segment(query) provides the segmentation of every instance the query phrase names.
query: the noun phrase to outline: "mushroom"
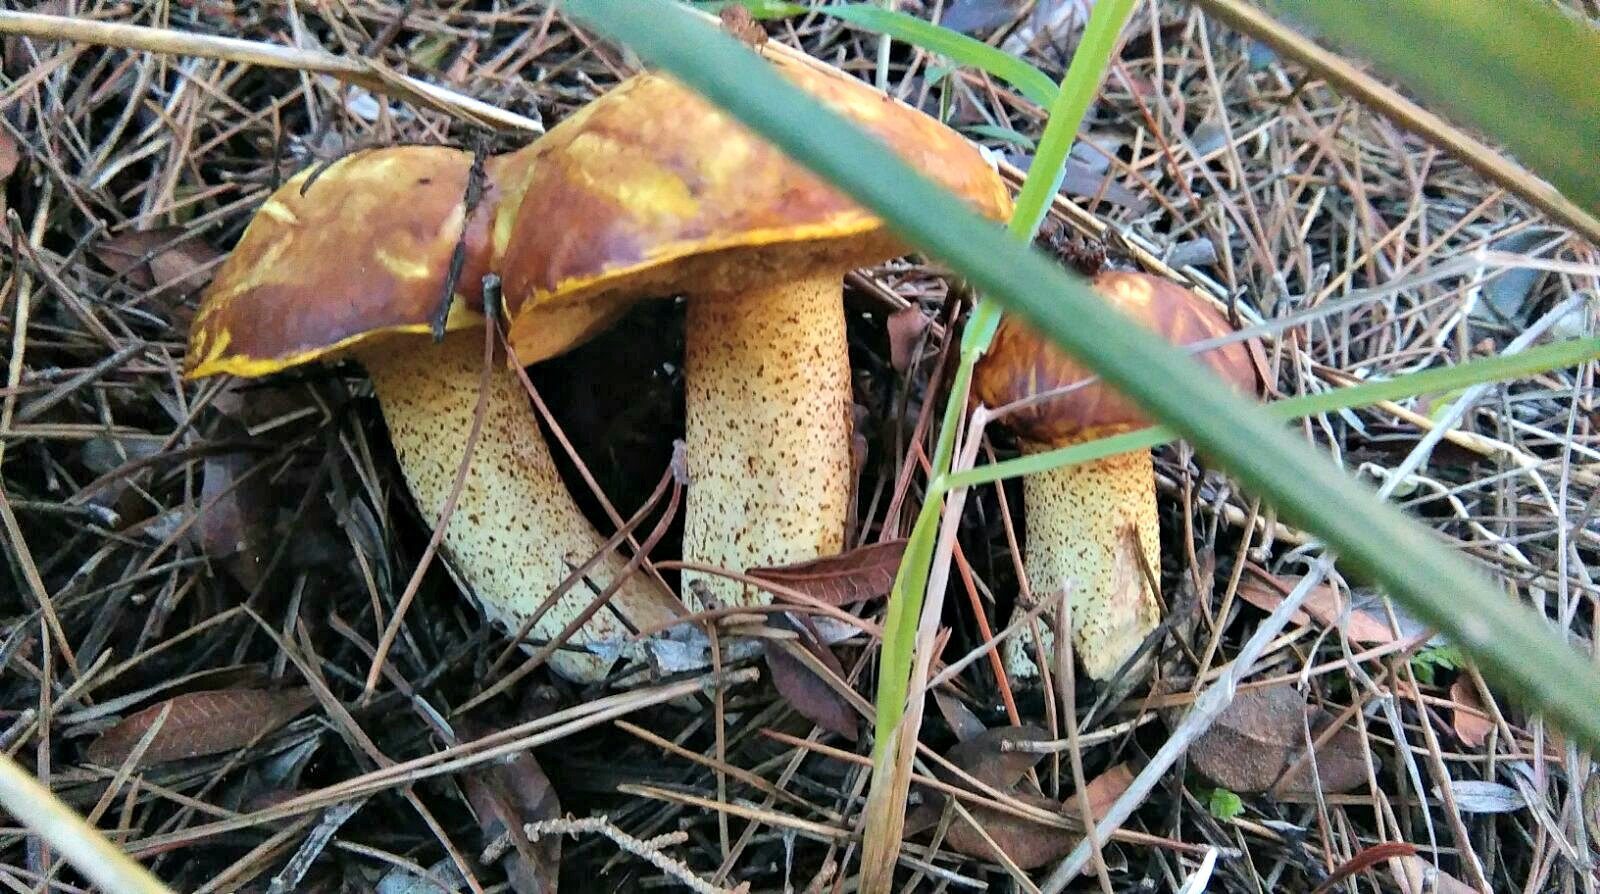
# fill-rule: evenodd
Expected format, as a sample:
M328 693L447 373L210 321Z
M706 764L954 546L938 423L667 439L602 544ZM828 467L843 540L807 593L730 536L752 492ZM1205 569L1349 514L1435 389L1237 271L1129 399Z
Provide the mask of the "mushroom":
M640 298L686 295L686 435L689 478L683 552L688 561L736 571L801 562L842 550L850 494L852 399L841 282L848 270L907 253L907 247L878 219L734 120L667 76L648 72L631 78L560 124L527 149L537 160L521 167L528 179L506 188L525 197L504 207L496 230L508 297L558 307L577 301L621 308ZM779 56L770 62L807 92L874 133L906 160L993 217L1005 216L1010 195L983 156L953 130L854 79ZM685 601L694 606L697 585L723 604L758 604L771 597L722 576L685 573ZM539 328L518 321L509 336L524 359L544 351Z
M472 156L449 148L412 146L370 150L344 157L314 176L308 170L292 178L265 201L202 298L186 357L186 377L193 379L223 373L255 378L316 360L352 356L368 371L409 490L424 516L437 525L452 488L476 408L484 363L482 278L492 267L490 230L505 177L515 175L516 156L489 160L485 190L468 220L464 198ZM514 630L578 567L603 550L604 542L582 514L560 479L515 372L496 362L489 375L481 435L441 545L450 568L495 622ZM672 620L675 600L659 582L637 573L624 579L610 601L571 640L578 645L620 640L636 629ZM532 627L534 636L552 638L625 572L625 559L610 551ZM612 661L587 651L560 650L549 660L554 671L585 683L603 678ZM552 345L564 338L569 345L604 322L604 316L574 304L549 322ZM458 242L465 250L444 338L437 344L427 337Z
M1073 647L1090 677L1109 680L1159 624L1159 532L1151 451L1142 449L1026 476L1023 482L1027 532L1024 568L1030 585L1041 593L1070 587ZM1024 453L1042 452L1146 427L1151 423L1136 405L1097 379L1082 385L1094 375L1017 318L1008 315L1000 323L988 352L975 369L973 383L975 398L994 408L1079 384L1057 395L1025 403L1008 412L1001 421L1015 434ZM1091 284L1109 303L1175 344L1187 345L1233 332L1226 320L1194 292L1164 280L1137 272L1105 271L1094 277ZM1200 353L1196 358L1237 388L1256 389L1258 378L1251 347L1235 342ZM1022 679L1039 676L1031 654L1032 632L1028 627L1006 644L1007 672ZM1053 656L1052 624L1041 620L1043 655Z

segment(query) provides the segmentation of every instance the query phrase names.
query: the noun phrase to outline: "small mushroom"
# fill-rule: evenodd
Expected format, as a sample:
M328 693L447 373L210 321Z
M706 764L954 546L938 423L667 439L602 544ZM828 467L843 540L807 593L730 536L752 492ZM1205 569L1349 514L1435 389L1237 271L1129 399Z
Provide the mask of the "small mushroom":
M472 156L450 148L413 146L376 149L344 157L312 178L310 170L291 178L263 204L206 292L191 332L185 375L192 379L223 373L255 378L315 360L353 357L366 369L380 402L407 485L423 514L437 524L453 486L478 401L483 365L482 277L493 268L490 231L502 194L499 184L515 173L515 156L489 160L484 193L468 219L465 198ZM456 576L479 599L490 619L515 630L573 570L601 551L604 543L565 490L514 370L497 363L489 375L482 430L462 490L443 539L443 552ZM573 645L620 640L637 628L671 620L675 601L665 588L643 574L633 574L572 639ZM626 570L623 557L610 552L533 626L534 636L552 638ZM551 344L566 347L607 321L606 314L574 305L547 322ZM560 650L549 662L558 673L581 682L601 679L612 661L582 650ZM444 339L436 345L428 336L458 242L466 249Z
M497 222L508 298L557 308L576 302L620 308L642 298L686 295L686 439L689 477L683 554L688 561L734 570L791 564L841 551L850 495L852 397L841 283L848 270L906 253L908 248L877 218L668 76L648 73L630 79L567 119L526 151L537 159L523 168L529 179L508 190L524 195ZM807 92L874 133L909 162L996 219L1010 211L1009 195L981 154L951 129L854 79L777 56L771 64ZM726 578L689 572L685 576L687 602L697 581L723 604L755 604L770 598ZM510 332L520 356L537 356L547 349L542 331L519 321Z
M1023 479L1027 532L1024 571L1037 596L1070 586L1074 648L1090 677L1109 679L1158 625L1160 609L1158 590L1160 546L1153 469L1150 451L1143 449L1028 476ZM974 394L984 405L999 407L1061 389L1072 390L1017 406L1000 420L1017 436L1023 453L1042 452L1146 427L1152 423L1134 403L1098 380L1082 385L1094 375L1018 319L1007 315L974 374ZM1093 278L1092 285L1109 303L1175 344L1186 345L1221 336L1233 331L1225 319L1193 292L1162 279L1136 272L1106 271ZM1196 358L1235 387L1255 390L1258 380L1250 346L1236 342L1202 352ZM1038 677L1027 628L1005 646L1007 671L1016 678ZM1053 656L1052 623L1041 617L1043 654Z

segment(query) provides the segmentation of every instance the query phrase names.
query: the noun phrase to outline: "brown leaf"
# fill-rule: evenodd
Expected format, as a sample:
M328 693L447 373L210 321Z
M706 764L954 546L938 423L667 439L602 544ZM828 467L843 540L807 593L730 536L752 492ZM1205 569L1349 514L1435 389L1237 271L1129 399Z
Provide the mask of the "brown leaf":
M178 695L123 719L90 744L85 755L90 762L105 766L120 765L154 724L166 706L171 705L171 713L143 755L143 765L219 753L242 747L285 724L316 701L307 687L281 691L239 689L213 690Z
M1396 878L1397 887L1408 894L1471 894L1476 894L1475 889L1446 873L1436 870L1431 861L1415 855L1397 857L1389 863Z
M177 299L202 289L210 280L223 253L181 227L162 227L143 231L125 231L99 241L91 249L91 253L114 274L125 278L130 285L139 290L158 289L159 297Z
M998 810L980 806L970 806L969 810L975 822L982 826L983 831L1022 870L1034 869L1061 858L1075 846L1081 836L1064 829L1051 827ZM999 861L994 849L965 819L958 815L951 820L946 833L946 843L952 849L967 856L994 861ZM1062 813L1062 805L1040 795L1028 793L1012 793L1013 797L1030 805L1058 814Z
M835 605L843 605L881 597L889 592L906 546L907 540L901 539L868 545L836 555L781 567L749 569L749 575L804 593L820 601Z
M1331 585L1318 585L1302 603L1302 609L1291 616L1294 623L1308 625L1314 620L1322 626L1331 627L1336 625L1345 608L1345 598ZM1253 573L1240 579L1238 590L1239 596L1262 610L1270 612L1280 606L1297 581L1265 580ZM1357 608L1349 613L1346 629L1350 640L1355 643L1378 645L1394 642L1396 638L1387 621Z
M14 171L20 159L20 154L17 144L8 131L0 130L0 218L4 217L7 207L5 189L5 182Z
M952 746L944 755L947 761L986 784L1002 791L1008 791L1028 773L1043 757L1041 753L1025 751L1005 751L1002 744L1009 741L1043 741L1051 738L1046 731L1035 725L999 727L987 730L967 740ZM960 780L947 777L947 781L962 784Z
M977 806L969 809L972 817L1013 862L1023 869L1033 869L1061 858L1077 844L1080 836L1072 831L1045 825L990 808ZM1086 784L1093 820L1098 821L1132 782L1133 775L1126 765L1117 765ZM996 860L998 856L984 838L963 819L956 817L951 822L945 835L948 845L959 853L982 859ZM1011 786L1009 794L1032 806L1074 820L1081 819L1075 795L1059 803L1032 792L1021 790L1021 786Z
M857 714L845 697L816 673L800 658L790 653L788 648L804 648L843 679L846 675L836 656L826 646L812 641L802 634L797 641L769 641L765 650L766 661L776 689L786 702L802 716L822 728L839 734L854 742L859 737ZM783 623L780 616L774 616L774 626L792 626Z
M243 587L252 588L259 582L260 571L271 550L273 508L270 490L261 471L246 477L260 459L240 454L221 454L205 458L200 504L203 509L194 531L202 550L208 556L221 562Z
M1462 674L1453 682L1450 691L1452 700L1459 706L1453 712L1453 728L1459 740L1465 745L1475 748L1483 746L1494 725L1492 720L1488 718L1475 688L1467 675Z
M1239 794L1262 793L1272 788L1303 754L1305 717L1312 709L1295 687L1287 684L1241 692L1208 730L1198 738L1188 752L1193 768L1214 783ZM1339 731L1316 751L1316 777L1325 792L1343 792L1365 783L1366 777L1365 763L1361 756L1359 737L1349 729ZM1288 795L1310 793L1313 783L1310 762L1305 762L1292 778L1283 781L1277 790ZM1313 737L1319 732L1313 722Z
M181 241L166 250L156 252L149 262L155 285L183 294L191 294L200 290L210 281L220 261L225 255L203 240L192 238Z
M1091 813L1097 822L1106 815L1115 802L1131 785L1135 777L1127 764L1123 763L1110 768L1088 782L1086 786ZM1073 799L1068 802L1069 806L1076 803Z
M0 183L8 178L15 170L20 160L20 152L15 140L8 131L0 130Z
M954 696L936 689L933 694L937 707L959 741L967 741L983 733L986 729L973 712Z
M915 361L918 348L931 321L918 305L914 304L894 312L887 318L886 326L890 349L892 367L903 376Z
M543 836L538 842L529 842L521 830L528 823L560 818L561 806L548 778L532 754L526 751L517 754L509 763L495 763L472 770L461 777L465 793L482 830L485 844L510 831L515 848L508 853L506 866L511 888L518 894L555 894L558 888L562 835ZM491 731L469 724L460 724L462 735L481 738Z

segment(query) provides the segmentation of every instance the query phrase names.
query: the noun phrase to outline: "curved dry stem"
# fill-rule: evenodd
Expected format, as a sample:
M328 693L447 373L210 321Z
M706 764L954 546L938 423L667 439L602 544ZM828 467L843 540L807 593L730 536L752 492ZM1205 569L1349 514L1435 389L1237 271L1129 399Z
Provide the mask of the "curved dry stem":
M498 368L490 374L482 433L443 541L443 550L460 584L475 595L492 622L515 631L571 572L603 548L605 541L582 514L563 483L514 372ZM476 334L457 334L436 345L383 343L361 350L358 355L374 384L407 485L425 517L436 524L454 481L476 402L483 359ZM671 597L644 575L633 574L569 642L576 647L601 641L620 643L636 628L667 624L674 616ZM588 576L568 589L532 627L534 637L553 638L625 569L626 559L614 552L604 557ZM592 653L561 649L549 662L562 675L585 683L603 678L612 662Z

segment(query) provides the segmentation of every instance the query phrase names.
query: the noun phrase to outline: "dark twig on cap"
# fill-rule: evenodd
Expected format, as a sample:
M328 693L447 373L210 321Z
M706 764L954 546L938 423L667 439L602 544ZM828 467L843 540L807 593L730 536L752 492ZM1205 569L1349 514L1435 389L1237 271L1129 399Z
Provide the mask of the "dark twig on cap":
M466 241L468 231L464 223L462 232L454 248L442 287L440 302L431 319L431 332L435 342L442 341L449 313L452 306L456 287L465 263L467 246ZM489 142L486 134L480 132L473 137L473 162L469 171L465 188L463 221L470 221L484 193L486 184L485 165ZM485 304L489 300L485 292Z

